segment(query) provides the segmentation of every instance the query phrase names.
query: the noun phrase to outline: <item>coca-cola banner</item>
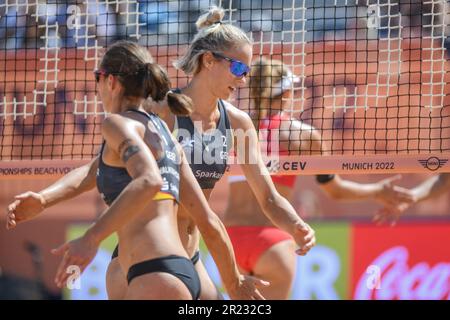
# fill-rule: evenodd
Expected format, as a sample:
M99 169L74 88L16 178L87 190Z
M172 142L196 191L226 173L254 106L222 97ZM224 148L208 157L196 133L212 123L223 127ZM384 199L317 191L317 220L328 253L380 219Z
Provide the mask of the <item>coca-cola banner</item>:
M353 224L351 230L351 285L352 299L381 299L385 300L402 299L450 299L450 223L435 222L437 223L404 223L394 227L376 227L371 224Z
M317 245L304 257L298 257L296 274L291 299L315 299L324 300L347 299L381 299L385 300L400 299L450 299L450 222L437 221L432 223L422 222L402 222L394 227L379 227L371 223L359 223L345 222L336 223L328 222L312 224L317 236Z

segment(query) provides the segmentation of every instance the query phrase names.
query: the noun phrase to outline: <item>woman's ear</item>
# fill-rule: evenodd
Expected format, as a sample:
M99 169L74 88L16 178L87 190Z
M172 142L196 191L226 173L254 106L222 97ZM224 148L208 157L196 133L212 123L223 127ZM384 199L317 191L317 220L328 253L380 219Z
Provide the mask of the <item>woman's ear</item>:
M121 94L123 94L122 93L124 89L119 80L117 76L109 75L108 78L108 86L112 93L117 96Z
M211 70L212 67L215 61L215 59L211 52L208 51L203 54L201 60L202 58L202 66L209 70Z
M107 82L108 86L111 91L115 89L116 85L115 80L116 82L116 77L110 74L109 76L108 74Z

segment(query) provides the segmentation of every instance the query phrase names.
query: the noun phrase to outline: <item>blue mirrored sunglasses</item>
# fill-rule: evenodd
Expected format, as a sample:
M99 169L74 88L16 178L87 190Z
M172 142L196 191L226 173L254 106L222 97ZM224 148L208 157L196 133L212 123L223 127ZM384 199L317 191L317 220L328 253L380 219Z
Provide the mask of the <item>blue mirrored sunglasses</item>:
M230 71L234 76L239 77L246 76L250 71L250 67L248 66L244 63L238 60L233 59L225 56L219 53L213 52L212 53L214 57L226 60L230 62Z
M102 70L96 70L92 73L94 73L95 79L97 83L98 83L100 79L100 75L104 75L105 76L109 74L106 71Z

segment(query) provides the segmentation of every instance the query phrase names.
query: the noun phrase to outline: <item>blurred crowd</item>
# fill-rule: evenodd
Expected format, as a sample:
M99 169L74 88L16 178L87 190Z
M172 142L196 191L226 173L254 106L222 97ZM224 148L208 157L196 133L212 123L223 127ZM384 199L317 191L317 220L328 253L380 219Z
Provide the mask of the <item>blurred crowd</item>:
M99 46L106 46L119 38L136 37L143 44L179 44L188 43L196 31L194 23L198 14L219 1L211 0L128 1L74 0L65 1L57 0L6 0L5 4L0 5L0 49L40 48L46 44L50 47L75 47L94 46L96 40ZM402 37L419 37L429 34L439 36L448 34L445 21L448 13L448 3L444 1L409 1L406 5L403 1L383 0L367 5L366 1L348 0L294 0L290 1L282 0L262 1L226 0L221 2L223 7L228 11L227 18L237 24L244 30L255 33L262 32L271 32L274 41L282 40L284 32L293 31L299 35L292 41L313 41L325 39L364 38L371 39L379 37L398 37L401 25ZM303 39L300 30L307 30Z

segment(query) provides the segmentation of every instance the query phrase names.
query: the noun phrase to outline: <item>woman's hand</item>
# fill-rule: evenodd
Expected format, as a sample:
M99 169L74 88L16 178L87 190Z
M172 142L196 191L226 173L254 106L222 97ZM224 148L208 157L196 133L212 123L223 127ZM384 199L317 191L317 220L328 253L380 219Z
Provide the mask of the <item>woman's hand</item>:
M415 198L411 191L402 187L394 185L393 182L401 179L401 174L381 180L375 184L378 185L379 190L374 198L389 208L395 208L404 204L411 204L415 202Z
M315 232L307 223L303 222L295 225L294 231L291 235L299 247L296 251L297 255L305 256L309 251L316 243Z
M63 288L67 283L67 279L73 274L69 271L71 266L77 266L79 269L79 276L95 257L98 249L98 243L90 239L88 236L84 235L83 237L73 240L62 245L58 248L51 251L54 255L63 257L63 258L58 268L55 278L55 283L59 288Z
M7 211L6 228L11 229L15 227L17 223L27 221L35 217L41 213L45 208L45 199L41 194L29 191L22 194L15 196L15 201L8 205Z
M401 178L400 174L377 182L380 186L380 190L375 198L385 206L376 212L373 220L378 226L388 221L392 227L396 224L402 213L408 209L411 205L417 201L417 198L411 190L394 185L391 183Z
M227 289L229 295L231 299L236 300L266 300L259 291L258 288L270 286L269 282L262 280L252 276L246 275L240 275L239 279L233 287Z
M378 210L374 216L373 221L376 225L381 225L385 223L390 223L391 226L395 226L397 222L400 218L404 211L405 212L411 205L412 204L408 202L404 202L398 204L394 206L386 206Z

